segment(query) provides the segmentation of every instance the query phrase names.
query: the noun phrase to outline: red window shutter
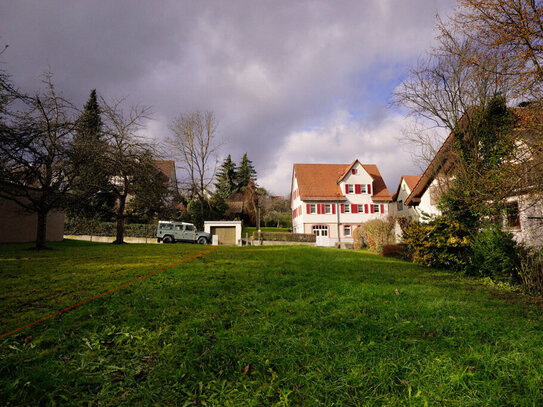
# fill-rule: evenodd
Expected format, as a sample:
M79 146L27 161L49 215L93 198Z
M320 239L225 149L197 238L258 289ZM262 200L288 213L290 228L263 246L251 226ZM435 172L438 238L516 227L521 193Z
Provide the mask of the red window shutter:
M367 213L368 213L368 204L364 204L364 212Z
M306 204L306 213L309 214L310 214L310 204Z
M345 208L344 204L341 204L341 213L344 213Z
M336 214L336 204L331 204L332 210L332 214Z
M356 213L358 212L357 210L357 206L356 204L352 204L351 207L351 211L352 213Z
M356 169L352 169L352 174L355 175L356 173Z
M345 194L348 194L348 184L345 184Z
M320 204L317 204L316 208L317 210L317 214L321 214L321 209Z
M361 194L361 184L355 184L355 193L357 194Z
M370 204L370 213L374 213L374 208L373 204Z
M384 214L384 204L381 204L380 207L380 212Z
M371 184L367 184L367 193L371 195L372 193L371 188Z

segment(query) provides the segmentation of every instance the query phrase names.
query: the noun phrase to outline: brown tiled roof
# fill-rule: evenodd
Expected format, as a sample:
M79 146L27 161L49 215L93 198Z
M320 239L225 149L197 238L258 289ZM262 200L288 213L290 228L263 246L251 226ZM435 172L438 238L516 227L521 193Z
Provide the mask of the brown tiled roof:
M171 181L170 180L171 175L175 170L175 162L172 160L155 160L154 163L157 168L165 177L167 182Z
M374 180L373 185L373 194L372 199L375 201L391 201L391 195L387 188L385 183L376 165L362 164L363 167Z
M402 175L399 182L396 192L392 195L392 200L394 201L396 200L399 193L402 182L402 180L405 180L410 192L411 193L419 181L422 176L421 175L417 176L406 175Z
M294 164L294 171L298 184L298 189L302 200L323 200L342 201L346 200L338 184L338 179L343 179L346 173L354 163L350 164ZM380 201L386 201L391 200L391 196L376 166L372 165L362 164L363 167L373 179L373 200Z

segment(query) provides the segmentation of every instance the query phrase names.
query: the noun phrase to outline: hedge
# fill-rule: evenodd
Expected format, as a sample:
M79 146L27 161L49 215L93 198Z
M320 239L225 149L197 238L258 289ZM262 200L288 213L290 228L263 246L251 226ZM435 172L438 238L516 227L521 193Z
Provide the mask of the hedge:
M116 223L112 222L101 222L73 219L69 219L65 221L64 234L69 235L81 235L104 236L116 236ZM151 238L156 237L157 223L153 224L125 224L125 237L144 237Z
M273 241L298 242L316 242L316 235L312 234L290 233L286 232L260 232L260 240ZM252 236L254 240L258 237L256 232Z

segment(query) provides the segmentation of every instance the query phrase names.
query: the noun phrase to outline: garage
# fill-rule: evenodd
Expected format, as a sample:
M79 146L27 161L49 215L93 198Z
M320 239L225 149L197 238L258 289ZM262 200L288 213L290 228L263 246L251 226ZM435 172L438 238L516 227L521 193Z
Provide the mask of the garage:
M241 245L241 239L242 221L206 221L204 224L204 230L212 235L212 240L213 244L226 245Z

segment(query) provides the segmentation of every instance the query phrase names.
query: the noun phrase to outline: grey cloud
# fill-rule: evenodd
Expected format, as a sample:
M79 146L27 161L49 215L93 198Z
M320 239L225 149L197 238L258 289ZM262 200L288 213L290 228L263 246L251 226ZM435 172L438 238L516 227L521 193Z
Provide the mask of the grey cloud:
M1 58L5 67L21 87L31 89L37 86L40 73L49 68L53 71L58 88L80 105L84 103L91 88L96 88L106 96L128 96L131 102L153 106L156 122L148 128L154 137L161 138L167 133L167 124L180 112L197 108L214 110L220 123L220 133L225 140L224 153L239 157L247 151L262 178L274 172L278 154L284 154L285 144L292 133L326 121L340 110L355 112L374 110L367 118L369 125L382 121L384 114L378 114L386 103L386 97L370 94L383 83L401 75L407 65L426 48L433 38L432 28L436 11L447 11L454 2L450 0L294 1L183 1L29 1L7 3L0 7L0 41L11 45ZM310 154L310 146L293 159L305 162L303 154ZM342 161L349 162L356 153L349 152ZM278 193L289 190L286 184Z

